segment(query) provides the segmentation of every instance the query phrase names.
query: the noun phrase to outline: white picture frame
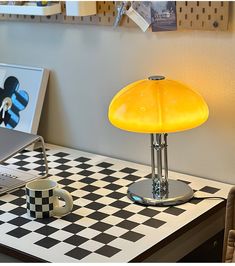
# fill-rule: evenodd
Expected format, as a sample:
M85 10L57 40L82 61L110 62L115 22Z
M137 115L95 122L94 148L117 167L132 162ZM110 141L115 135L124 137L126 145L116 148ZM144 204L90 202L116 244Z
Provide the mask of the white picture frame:
M44 68L30 67L25 66L17 65L6 64L0 63L0 126L3 127L10 128L28 133L37 134L44 99L49 76L49 70Z

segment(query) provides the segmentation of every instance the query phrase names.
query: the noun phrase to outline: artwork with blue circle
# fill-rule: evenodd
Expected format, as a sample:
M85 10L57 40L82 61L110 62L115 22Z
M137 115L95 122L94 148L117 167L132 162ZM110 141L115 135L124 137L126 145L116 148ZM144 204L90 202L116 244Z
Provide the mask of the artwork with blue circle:
M23 112L26 108L29 102L29 96L27 92L22 88L20 87L20 83L16 77L12 76L10 76L5 80L3 88L0 88L0 125L4 126L7 128L15 128L18 124L20 120L20 112Z

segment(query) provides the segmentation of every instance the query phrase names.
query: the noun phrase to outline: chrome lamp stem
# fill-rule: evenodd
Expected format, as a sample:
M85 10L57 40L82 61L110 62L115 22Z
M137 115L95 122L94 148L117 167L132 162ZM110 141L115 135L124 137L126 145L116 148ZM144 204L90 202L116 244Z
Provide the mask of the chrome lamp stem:
M168 179L168 169L167 146L167 133L162 133L160 134L150 134L151 142L151 178L142 179L142 180L132 183L128 188L127 194L130 199L136 203L148 206L148 205L157 206L172 206L184 203L191 199L193 196L193 192L192 188L185 183L181 181L176 180Z
M156 198L161 198L167 194L168 186L168 168L167 147L167 134L165 133L163 134L152 134L150 135L151 141L151 159L152 177L153 197ZM156 151L157 165L157 175L155 172L156 167L155 166L155 153ZM164 177L162 173L163 172L163 168L162 151L164 151L163 155L164 157Z

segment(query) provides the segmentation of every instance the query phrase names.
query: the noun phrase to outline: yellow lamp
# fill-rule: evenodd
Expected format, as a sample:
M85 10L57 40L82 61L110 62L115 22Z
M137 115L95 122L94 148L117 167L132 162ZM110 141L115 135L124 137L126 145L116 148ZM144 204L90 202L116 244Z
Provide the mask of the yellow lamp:
M129 186L128 191L128 197L135 202L146 205L151 205L166 206L180 204L185 202L192 198L193 194L193 190L183 182L174 180L168 180L167 140L168 133L191 129L202 124L207 120L209 111L207 105L204 100L199 94L180 82L166 79L162 76L152 76L145 80L141 80L133 83L127 86L117 93L110 104L108 116L111 123L115 126L121 129L134 132L151 134L151 154L152 180L148 179L137 182ZM155 151L157 156L157 174L155 174ZM163 168L162 157L162 152L164 152L164 177L162 173Z

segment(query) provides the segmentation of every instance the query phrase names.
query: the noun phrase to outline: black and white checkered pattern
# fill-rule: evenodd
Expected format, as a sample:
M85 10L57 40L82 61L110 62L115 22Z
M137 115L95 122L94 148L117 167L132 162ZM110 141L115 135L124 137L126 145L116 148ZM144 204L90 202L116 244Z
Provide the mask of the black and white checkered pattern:
M27 188L26 189L26 196L27 212L29 216L36 218L48 218L52 216L53 212L53 204L54 198L53 194L53 189L44 190L44 191L31 190Z
M50 179L57 181L61 187L71 193L74 203L73 211L62 218L53 217L42 219L29 218L26 209L25 189L19 189L0 197L0 243L13 248L51 262L126 262L130 261L146 250L159 243L164 239L220 203L220 200L199 200L193 199L189 202L175 207L165 207L143 206L135 204L127 198L127 187L132 183L145 178L149 178L150 167L92 154L85 153L52 145L47 145ZM231 186L222 183L181 174L170 172L170 178L181 180L189 184L198 196L217 196L226 197ZM9 167L35 174L41 171L43 161L40 154L36 151L27 151L17 155L8 161Z

